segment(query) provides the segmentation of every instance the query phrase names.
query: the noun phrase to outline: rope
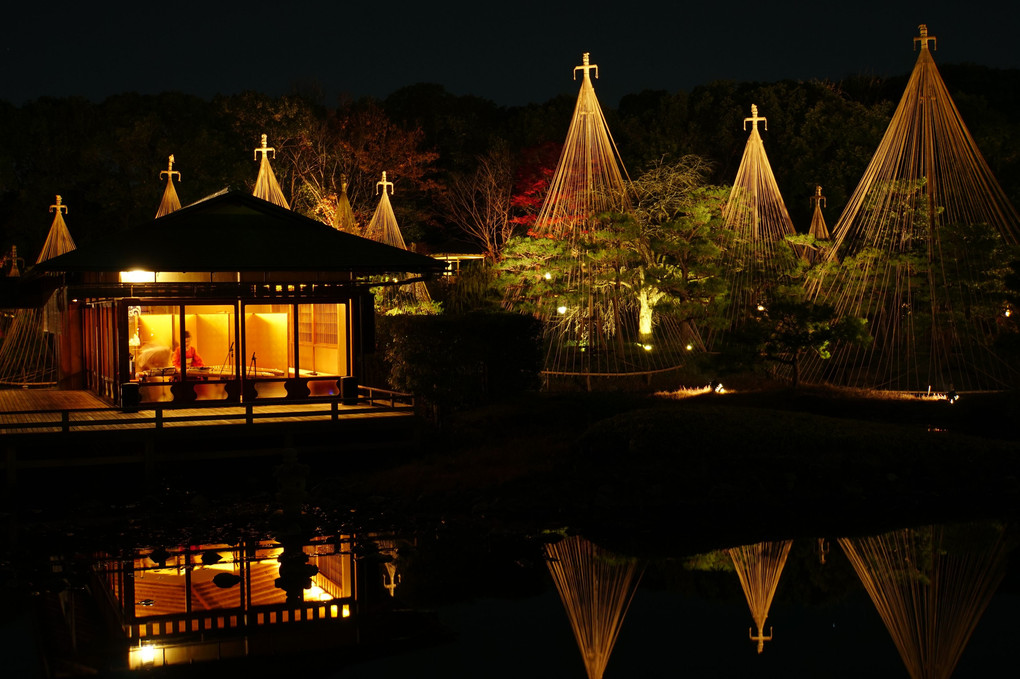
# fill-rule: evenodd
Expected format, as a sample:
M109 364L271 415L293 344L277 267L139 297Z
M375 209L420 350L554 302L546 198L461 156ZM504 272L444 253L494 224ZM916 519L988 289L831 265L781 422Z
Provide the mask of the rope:
M842 262L806 284L809 297L834 307L837 314L867 317L874 341L867 347L834 346L831 360L809 359L801 372L806 379L848 386L898 390L997 389L1016 383L1016 372L991 351L1003 294L992 285L998 276L976 265L993 261L1003 247L1017 245L1020 220L981 155L935 65L925 41L903 95L875 155L835 227L828 263Z
M623 621L643 573L643 567L634 559L622 559L596 546L582 537L574 536L546 546L547 563L556 587L565 608L583 659L588 679L601 679L618 636Z

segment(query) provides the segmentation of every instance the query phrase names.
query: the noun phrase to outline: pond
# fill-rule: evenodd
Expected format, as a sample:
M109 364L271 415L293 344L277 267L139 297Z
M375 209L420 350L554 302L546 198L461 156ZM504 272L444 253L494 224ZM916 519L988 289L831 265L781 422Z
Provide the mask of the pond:
M799 392L784 411L772 394L749 404L646 403L606 398L531 398L511 409L474 412L423 445L369 452L332 451L245 459L183 457L146 478L140 469L78 468L47 470L6 498L3 567L4 652L15 677L98 670L107 676L133 676L128 667L175 676L292 676L295 670L326 677L556 677L701 676L905 677L932 653L937 667L925 676L986 677L1007 664L1018 631L1016 436L993 438L930 429L984 431L986 423L1013 421L1015 398L952 405L862 400L848 419L848 401ZM904 603L930 600L935 614Z
M274 592L257 594L258 569L269 564L276 579L296 536L277 512L264 518L271 532L255 541L249 525L245 544L223 538L239 533L235 523L179 526L175 535L153 531L159 543L140 544L128 519L122 534L48 534L45 560L71 588L60 595L41 593L35 603L51 600L36 629L54 638L30 639L14 617L5 616L7 656L29 676L41 676L34 649L47 648L49 668L70 668L67 638L70 600L77 604L78 661L117 677L141 646L171 647L216 640L220 661L198 652L187 664L168 667L189 676L227 672L240 665L248 676L267 676L301 667L326 677L362 678L386 676L449 677L596 676L602 666L606 677L749 676L906 677L905 661L864 584L868 577L885 598L917 597L941 606L937 624L926 622L932 611L888 604L884 607L906 656L932 654L945 664L960 659L953 677L989 676L1005 665L1017 633L1018 569L1009 562L1016 534L994 522L912 527L883 532L885 542L796 536L747 546L729 545L705 555L686 554L673 543L663 554L622 555L564 530L512 533L465 530L444 523L385 532L320 515L295 551L318 567L315 592L334 604L333 621L306 623L293 645L278 631L289 624L275 617L275 649L259 648L255 617L289 608L279 579ZM93 572L126 574L133 583L119 614L140 621L204 615L217 606L209 591L228 593L226 624L162 637L158 628L112 645L82 612L107 605L96 579L82 580L85 564ZM163 608L170 596L142 588L155 577L180 589L180 612ZM215 573L237 573L238 583L202 589ZM128 581L105 578L115 602ZM226 638L247 636L248 649L232 652ZM220 535L222 542L188 542L188 536ZM339 584L322 596L323 574ZM923 638L929 628L933 650L917 649ZM864 573L856 571L847 554L855 554ZM760 631L753 612L768 615ZM312 590L302 595L308 611ZM987 596L973 585L987 584Z

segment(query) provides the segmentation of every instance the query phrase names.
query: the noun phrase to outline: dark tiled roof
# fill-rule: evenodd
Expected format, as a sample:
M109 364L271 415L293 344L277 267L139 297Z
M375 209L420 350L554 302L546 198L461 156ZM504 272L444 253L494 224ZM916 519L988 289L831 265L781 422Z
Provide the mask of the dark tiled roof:
M444 264L434 259L343 232L240 191L224 191L138 227L95 242L39 264L34 268L44 271L121 271L136 270L175 272L236 271L344 271L360 273L400 272L419 273L442 270Z

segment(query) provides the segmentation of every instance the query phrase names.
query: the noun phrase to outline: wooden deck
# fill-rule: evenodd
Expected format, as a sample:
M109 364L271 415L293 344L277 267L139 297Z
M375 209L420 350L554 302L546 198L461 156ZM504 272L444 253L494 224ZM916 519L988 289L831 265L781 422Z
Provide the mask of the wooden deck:
M37 433L67 433L73 431L104 431L134 429L158 429L178 427L254 425L262 423L335 421L341 418L390 417L405 417L413 413L413 404L408 396L378 389L364 388L365 392L355 405L343 404L339 398L311 399L298 402L284 403L272 401L228 404L216 401L197 402L188 406L179 406L167 403L142 404L135 413L110 404L89 392L40 389L0 389L0 434Z
M406 444L414 427L414 405L409 395L362 386L357 403L346 404L338 397L311 398L297 402L257 401L246 403L203 401L183 406L166 403L143 404L134 413L112 405L85 391L0 389L0 464L10 489L25 477L59 470L130 465L142 466L147 474L160 466L190 461L277 456L291 450L347 455L382 454Z

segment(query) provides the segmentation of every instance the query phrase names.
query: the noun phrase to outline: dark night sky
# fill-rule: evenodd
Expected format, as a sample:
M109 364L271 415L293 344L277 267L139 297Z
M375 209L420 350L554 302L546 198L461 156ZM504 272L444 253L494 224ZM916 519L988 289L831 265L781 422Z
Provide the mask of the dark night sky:
M403 86L421 82L438 82L455 94L474 94L508 106L544 101L562 93L577 92L570 73L586 50L601 69L596 89L604 105L614 106L622 95L647 89L684 90L718 79L771 81L783 79L838 78L853 74L896 75L908 73L916 58L911 42L921 22L938 38L936 63L974 63L997 68L1020 68L1017 28L1020 23L1020 3L975 1L801 3L734 0L721 2L519 1L502 4L479 2L286 2L146 2L114 0L96 3L37 2L6 11L0 19L2 55L0 98L16 104L42 96L83 95L96 100L130 90L149 94L173 89L206 97L252 89L275 95L314 81L324 89L326 103L334 103L339 95L382 97Z

